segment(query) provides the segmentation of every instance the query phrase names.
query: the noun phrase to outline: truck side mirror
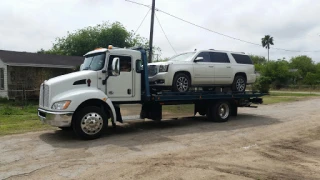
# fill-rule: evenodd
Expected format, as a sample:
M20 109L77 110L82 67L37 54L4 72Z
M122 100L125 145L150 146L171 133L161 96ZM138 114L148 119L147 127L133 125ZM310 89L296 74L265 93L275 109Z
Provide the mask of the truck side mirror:
M112 76L116 76L120 75L120 61L119 63L120 59L118 57L114 57L116 58L113 58L112 64L111 73Z
M84 64L81 64L79 69L81 72L84 68Z
M141 73L142 70L143 72L143 68L142 61L141 60L136 60L136 71L137 73Z

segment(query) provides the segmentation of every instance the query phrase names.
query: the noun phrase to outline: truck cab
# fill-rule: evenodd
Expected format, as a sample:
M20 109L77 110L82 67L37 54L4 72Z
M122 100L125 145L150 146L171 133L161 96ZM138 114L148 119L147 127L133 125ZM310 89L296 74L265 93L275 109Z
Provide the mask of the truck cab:
M84 55L84 61L80 68L80 71L67 74L50 79L41 84L39 102L38 115L43 122L64 129L72 128L75 129L83 129L78 135L89 138L100 135L100 131L106 127L109 119L114 123L117 119L117 114L120 114L118 104L129 102L132 103L141 102L141 97L142 85L141 85L143 65L142 66L143 59L146 53L142 50L138 50L119 48L115 48L111 46L107 48L99 48L89 52ZM74 118L80 119L80 123L72 124Z

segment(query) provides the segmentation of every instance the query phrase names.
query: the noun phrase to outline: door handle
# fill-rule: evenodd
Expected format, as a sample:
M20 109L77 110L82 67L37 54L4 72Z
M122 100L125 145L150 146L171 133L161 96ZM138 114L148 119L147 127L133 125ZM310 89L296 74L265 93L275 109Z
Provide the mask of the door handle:
M131 94L131 89L128 89L127 92L129 94Z
M208 67L213 68L215 66L210 66Z
M227 68L232 68L229 66L227 66Z

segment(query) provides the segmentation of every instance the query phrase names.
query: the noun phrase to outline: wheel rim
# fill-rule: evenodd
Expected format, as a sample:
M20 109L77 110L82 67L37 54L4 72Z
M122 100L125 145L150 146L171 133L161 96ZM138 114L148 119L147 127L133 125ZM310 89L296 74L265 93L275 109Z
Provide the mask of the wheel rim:
M220 105L219 108L219 115L222 119L226 119L229 115L230 110L228 105L225 103L224 103Z
M236 83L236 89L239 91L244 91L245 87L245 83L244 79L241 78L237 80Z
M103 126L103 120L101 116L97 113L93 112L91 113L89 113L84 116L81 121L81 128L85 134L92 135L99 133Z
M183 92L187 91L189 83L188 84L188 79L184 77L179 77L176 83L176 88L177 86L178 91Z

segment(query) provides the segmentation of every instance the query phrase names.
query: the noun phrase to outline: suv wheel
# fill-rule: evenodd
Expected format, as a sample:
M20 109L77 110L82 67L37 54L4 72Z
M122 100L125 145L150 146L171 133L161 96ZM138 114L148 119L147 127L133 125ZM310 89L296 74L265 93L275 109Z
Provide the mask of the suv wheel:
M173 91L178 92L187 92L189 90L190 86L190 80L189 76L184 73L180 73L176 75L175 74L173 81Z
M243 76L240 75L236 76L232 85L232 91L243 92L245 91L247 82L246 83L246 78Z

